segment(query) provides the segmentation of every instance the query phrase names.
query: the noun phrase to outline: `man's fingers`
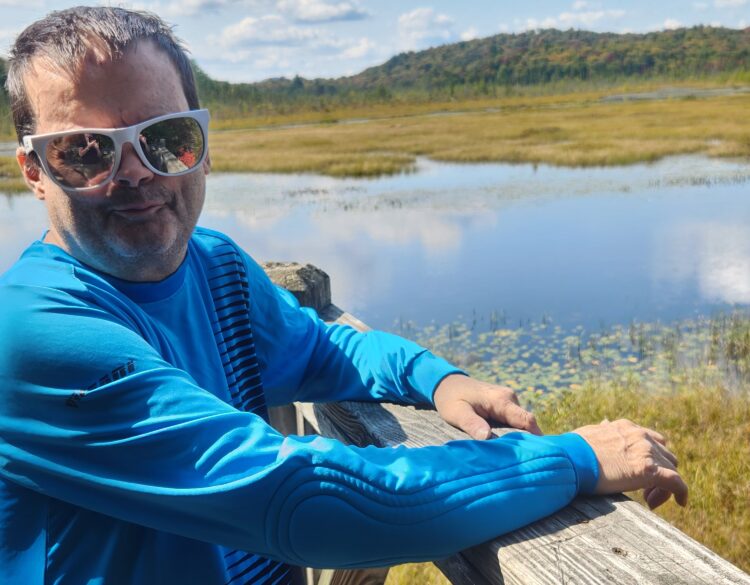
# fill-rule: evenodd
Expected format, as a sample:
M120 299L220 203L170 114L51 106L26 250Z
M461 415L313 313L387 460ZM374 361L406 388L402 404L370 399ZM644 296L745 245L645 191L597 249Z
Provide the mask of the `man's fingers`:
M671 496L670 492L664 489L657 487L647 488L644 491L644 498L650 509L654 509L668 501Z
M655 441L661 445L666 446L667 442L666 438L660 433L651 429L645 429L647 435Z
M483 418L476 413L472 405L464 401L458 401L452 405L450 412L444 413L444 418L450 423L467 433L473 438L477 440L483 440L488 439L491 435L491 429L489 423Z
M656 452L662 457L669 463L668 467L677 468L678 464L678 459L674 454L661 444L657 444L655 447Z
M533 414L524 409L514 402L506 401L505 402L493 405L492 412L492 417L512 427L524 430L536 435L543 435Z
M654 484L655 490L651 492L651 495L659 489L664 490L675 495L675 499L680 506L686 506L688 498L688 487L676 471L662 467L657 467Z

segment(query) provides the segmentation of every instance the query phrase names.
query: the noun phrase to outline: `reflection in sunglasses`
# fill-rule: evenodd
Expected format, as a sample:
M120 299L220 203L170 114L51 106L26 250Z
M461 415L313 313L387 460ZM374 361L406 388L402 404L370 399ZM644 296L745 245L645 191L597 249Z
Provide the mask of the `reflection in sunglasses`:
M91 189L106 183L115 174L114 166L120 158L123 144L127 142L133 145L136 153L147 168L160 175L179 175L195 169L205 157L205 134L207 130L208 113L205 109L162 116L129 127L108 129L84 130L73 132L54 133L24 137L24 145L27 152L45 153L42 159L44 171L64 188Z

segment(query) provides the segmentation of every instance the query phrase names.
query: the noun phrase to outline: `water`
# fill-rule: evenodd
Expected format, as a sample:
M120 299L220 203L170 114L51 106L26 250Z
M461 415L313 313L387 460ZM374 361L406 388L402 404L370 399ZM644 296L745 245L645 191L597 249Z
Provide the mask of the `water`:
M750 304L750 164L697 157L678 157L656 163L617 168L577 169L505 164L459 165L420 160L415 173L379 179L334 179L309 175L214 175L209 178L207 202L200 224L226 232L257 259L306 261L325 269L331 276L334 302L374 327L392 329L397 321L433 322L472 321L481 327L549 321L568 329L580 324L590 329L634 321L671 321ZM45 224L43 206L31 196L6 198L0 218L0 271L8 267L28 243L41 234Z

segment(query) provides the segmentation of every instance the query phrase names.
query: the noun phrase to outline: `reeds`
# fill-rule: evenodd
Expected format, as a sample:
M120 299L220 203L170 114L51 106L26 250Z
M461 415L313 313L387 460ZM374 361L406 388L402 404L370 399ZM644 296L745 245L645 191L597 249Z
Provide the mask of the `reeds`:
M379 109L367 120L289 127L268 128L227 132L217 131L211 137L211 151L215 171L311 172L335 176L376 176L408 171L419 155L448 162L526 162L570 166L622 165L656 160L666 156L692 153L723 157L750 157L750 94L741 94L704 98L622 102L602 102L596 94L584 94L500 99L478 103L452 104L441 113L435 112L435 104L396 106L389 118Z
M545 432L561 432L604 419L630 418L642 425L656 429L668 438L670 449L680 458L679 470L691 489L689 506L684 510L671 501L655 511L678 528L746 571L750 570L750 420L750 393L747 388L741 391L728 389L724 384L713 379L712 373L699 368L683 372L683 381L659 391L646 390L635 380L586 383L583 388L550 396L536 405L535 412ZM641 502L639 494L630 494Z

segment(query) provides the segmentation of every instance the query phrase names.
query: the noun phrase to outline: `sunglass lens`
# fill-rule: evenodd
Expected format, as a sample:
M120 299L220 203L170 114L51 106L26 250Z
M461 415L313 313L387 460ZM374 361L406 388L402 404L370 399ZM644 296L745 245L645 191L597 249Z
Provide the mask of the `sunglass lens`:
M194 119L185 117L169 119L150 125L142 130L139 138L143 152L152 166L159 171L166 174L178 174L191 169L202 160L204 148L204 137L199 123Z
M47 144L45 156L49 166L56 180L61 184L68 187L79 189L99 186L106 182L110 175L115 157L114 143L111 138L100 134L81 133L66 135L52 140Z

